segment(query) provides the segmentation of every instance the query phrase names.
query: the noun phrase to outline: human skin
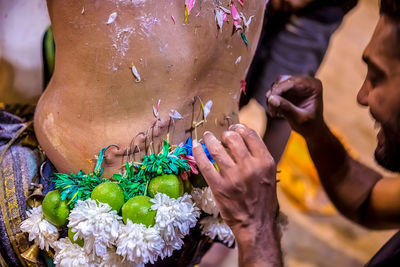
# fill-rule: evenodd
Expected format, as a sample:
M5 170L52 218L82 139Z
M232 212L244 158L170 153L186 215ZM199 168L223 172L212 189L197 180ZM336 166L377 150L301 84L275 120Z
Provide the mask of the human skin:
M276 168L274 160L262 140L255 131L240 124L231 126L222 136L221 143L211 132L205 132L204 140L209 151L219 168L219 173L205 155L201 146L197 142L193 142L193 153L199 169L209 185L211 189L222 218L232 228L239 251L239 266L282 266L282 260L278 227L276 221L277 200L276 189Z
M277 83L267 95L271 114L275 116L283 116L287 118L293 129L305 137L311 156L318 171L322 184L328 195L338 209L347 217L365 226L373 228L400 228L400 178L386 177L350 157L340 142L330 131L324 120L322 112L322 85L318 80L304 77L291 77ZM359 104L368 107L372 115L381 127L377 137L378 145L375 154L377 160L382 166L397 172L400 171L400 108L400 60L397 52L398 46L396 22L383 15L380 19L370 42L364 52L363 58L368 66L368 71L365 81L358 94L357 99Z
M140 160L145 152L158 152L162 139L166 139L169 131L169 142L176 145L185 141L188 136L201 136L205 130L211 130L218 136L231 124L237 122L240 81L244 79L251 60L254 54L261 28L264 11L265 0L246 0L243 8L235 1L238 11L243 12L247 19L254 15L246 36L249 43L247 48L238 32L232 35L232 17L223 25L222 32L218 32L215 20L214 1L197 1L188 18L188 22L184 23L184 1L157 1L153 0L131 1L61 1L47 0L48 7L53 29L56 47L55 72L37 106L34 124L39 143L59 172L93 171L97 155L101 148L114 144L118 146L108 148L103 166L105 178L119 171L124 162L131 160ZM212 99L213 105L206 122L193 129L193 122L201 121L201 108L199 97L204 103ZM170 120L168 113L174 108L183 116L182 120ZM131 71L133 65L137 68L142 80L138 83ZM161 99L158 120L153 114L153 107ZM107 25L108 17L114 12L118 13L115 21ZM221 1L223 6L227 8L230 1ZM240 62L234 64L240 56Z

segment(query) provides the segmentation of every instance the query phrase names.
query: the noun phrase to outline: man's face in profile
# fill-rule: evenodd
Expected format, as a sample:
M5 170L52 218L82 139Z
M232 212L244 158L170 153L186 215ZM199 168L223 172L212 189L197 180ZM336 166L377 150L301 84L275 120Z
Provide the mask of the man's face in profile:
M368 71L367 76L358 94L357 99L361 105L368 106L373 117L380 128L377 137L378 143L375 152L375 159L381 165L391 171L400 172L400 23L383 15L379 21L370 42L364 52L363 59L366 63L368 67Z

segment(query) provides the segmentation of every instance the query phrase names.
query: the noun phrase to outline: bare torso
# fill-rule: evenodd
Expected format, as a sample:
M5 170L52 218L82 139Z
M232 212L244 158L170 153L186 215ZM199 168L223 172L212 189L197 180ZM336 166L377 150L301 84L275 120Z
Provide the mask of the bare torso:
M240 81L244 79L255 50L262 23L265 0L247 0L242 8L236 0L235 6L247 19L254 15L246 34L249 46L245 45L239 33L232 34L233 24L232 16L228 15L229 22L225 22L222 31L218 32L215 16L215 0L197 0L189 15L187 23L184 23L184 1L135 0L129 1L59 1L47 0L56 44L56 57L55 72L49 85L38 104L35 117L35 131L42 148L59 171L63 172L92 171L96 161L95 157L101 148L115 143L120 149L113 148L108 151L104 166L106 177L117 171L123 163L133 156L132 152L140 149L141 153L134 153L137 161L143 155L145 148L157 152L162 140L166 138L168 131L170 143L177 144L183 142L190 136L200 135L206 130L212 131L218 136L229 124L237 121ZM206 122L193 131L193 122L201 121L201 108L199 98L204 103L212 99L213 105ZM169 115L171 109L177 110L184 118L173 122ZM160 98L159 120L154 116L153 109ZM136 67L141 80L132 73L131 66ZM228 1L221 1L223 7L230 9ZM117 16L113 22L109 15L115 12Z

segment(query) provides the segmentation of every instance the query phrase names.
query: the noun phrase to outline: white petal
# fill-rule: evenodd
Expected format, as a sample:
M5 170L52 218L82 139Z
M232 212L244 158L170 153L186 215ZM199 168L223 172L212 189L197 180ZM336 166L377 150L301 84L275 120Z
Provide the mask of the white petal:
M237 64L241 61L242 57L240 56L236 59L235 64Z
M177 111L173 109L171 109L169 115L171 118L176 119L183 119L182 115Z
M209 114L211 110L212 104L213 106L213 102L214 101L210 100L204 105L204 118L208 118L207 117Z
M136 80L136 82L140 82L141 81L141 77L139 73L138 72L137 68L134 66L132 66L131 71L132 69L132 74L133 74Z
M115 12L114 12L110 14L108 20L106 24L110 24L114 22L117 17L117 13Z

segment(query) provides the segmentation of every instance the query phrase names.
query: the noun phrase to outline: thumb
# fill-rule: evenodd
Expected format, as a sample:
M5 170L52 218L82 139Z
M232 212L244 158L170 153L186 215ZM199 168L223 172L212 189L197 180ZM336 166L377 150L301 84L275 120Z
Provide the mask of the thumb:
M301 110L289 101L282 97L278 95L272 95L268 97L268 104L271 112L273 116L283 116L291 122L298 122L301 116Z

